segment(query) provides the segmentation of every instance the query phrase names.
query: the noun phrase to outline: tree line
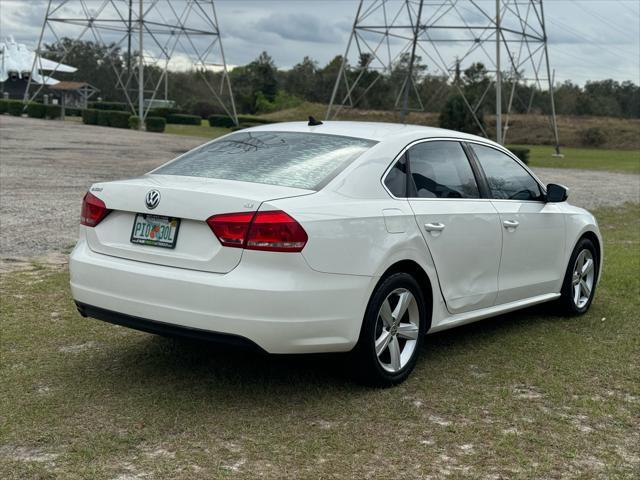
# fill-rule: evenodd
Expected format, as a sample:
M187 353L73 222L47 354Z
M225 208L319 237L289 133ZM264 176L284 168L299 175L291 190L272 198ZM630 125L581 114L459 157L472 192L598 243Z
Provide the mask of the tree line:
M245 65L236 67L229 72L238 113L258 114L295 106L303 101L328 104L343 58L339 55L323 66L308 56L288 70L279 69L267 52L262 52L256 59ZM63 61L78 68L77 73L56 75L56 78L88 82L98 88L103 100L120 101L124 99L122 85L126 83L128 67L135 68L138 53L133 53L131 60L119 47L87 41L77 41L65 38L58 42L46 45L43 57L61 61L64 51L68 52ZM456 71L452 79L430 73L429 67L417 56L413 70L413 81L426 111L443 112L460 105L462 92L481 120L483 113L493 113L495 98L494 85L484 65L477 63ZM640 118L640 87L631 81L620 82L610 79L587 82L583 87L569 81L554 86L556 113L566 115L584 115ZM409 55L402 55L391 71L385 74L367 68L372 59L364 53L354 65L347 64L346 77L351 86L357 78L361 79L351 93L352 99L359 99L354 107L364 109L389 110L395 108L409 65ZM204 116L221 112L213 98L205 79L212 83L220 80L221 72L193 71L168 71L168 96L182 110ZM516 76L505 75L502 91L504 109L510 104L513 113L549 113L550 107L549 93L545 85L523 85ZM158 81L162 73L158 66L145 67L145 76L150 85ZM409 107L417 107L417 100L412 91ZM341 100L346 92L343 84L336 97ZM116 72L125 72L118 83ZM131 82L132 92L136 85Z

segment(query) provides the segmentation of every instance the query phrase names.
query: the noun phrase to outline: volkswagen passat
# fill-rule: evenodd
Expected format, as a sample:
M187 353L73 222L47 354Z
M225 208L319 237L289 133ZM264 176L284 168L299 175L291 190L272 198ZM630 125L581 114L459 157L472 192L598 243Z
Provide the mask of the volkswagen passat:
M80 314L150 332L256 345L269 353L351 352L349 364L363 381L374 384L394 384L406 378L415 365L424 335L554 299L564 312L581 315L590 307L602 264L602 242L596 221L590 213L567 203L567 189L559 185L543 185L535 175L506 149L486 139L447 130L398 124L331 122L315 125L300 122L266 125L232 133L197 148L137 179L94 184L83 200L79 241L70 258L71 288Z

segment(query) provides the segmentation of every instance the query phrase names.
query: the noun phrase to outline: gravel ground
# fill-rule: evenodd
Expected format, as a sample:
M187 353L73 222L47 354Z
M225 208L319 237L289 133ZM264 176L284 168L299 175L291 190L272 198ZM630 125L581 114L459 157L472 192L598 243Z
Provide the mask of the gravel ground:
M2 115L0 119L0 192L1 258L8 259L37 257L69 249L77 238L78 221L81 198L92 183L136 176L146 172L181 153L204 142L202 138L149 133L90 126L75 123L12 117ZM535 171L543 181L565 184L571 189L570 203L587 208L618 205L629 201L640 202L640 175L580 170L542 168Z

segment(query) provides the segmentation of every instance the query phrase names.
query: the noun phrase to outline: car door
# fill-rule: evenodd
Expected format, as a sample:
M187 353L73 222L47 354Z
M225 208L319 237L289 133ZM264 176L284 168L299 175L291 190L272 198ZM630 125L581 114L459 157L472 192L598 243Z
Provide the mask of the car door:
M410 172L408 190L409 202L436 267L442 291L448 310L452 313L461 313L494 305L498 289L498 274L502 239L498 215L490 200L481 198L478 182L461 142L448 140L430 140L415 144L407 150L408 168Z
M469 144L486 178L493 204L499 214L502 227L502 251L496 304L503 304L544 294L559 292L565 269L563 254L565 247L565 230L564 217L557 203L545 203L543 190L537 181L520 162L504 152L490 146L477 144Z

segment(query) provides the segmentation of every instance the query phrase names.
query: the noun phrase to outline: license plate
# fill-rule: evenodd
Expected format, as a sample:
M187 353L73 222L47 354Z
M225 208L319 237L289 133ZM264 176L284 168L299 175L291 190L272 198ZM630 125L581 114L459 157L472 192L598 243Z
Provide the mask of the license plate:
M132 243L168 248L174 248L176 243L180 222L179 218L137 213L135 218L132 231L131 238Z

